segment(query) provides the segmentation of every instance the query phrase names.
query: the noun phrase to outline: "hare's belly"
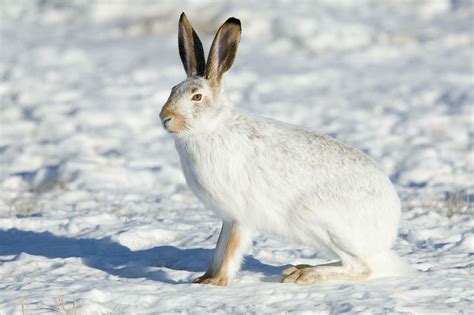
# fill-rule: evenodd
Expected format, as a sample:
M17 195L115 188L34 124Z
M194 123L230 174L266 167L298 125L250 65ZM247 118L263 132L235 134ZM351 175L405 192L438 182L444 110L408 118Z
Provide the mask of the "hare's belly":
M223 185L218 183L221 182L215 179L217 178L204 178L193 172L186 172L185 170L184 174L188 185L191 190L205 206L214 211L217 215L223 219L231 221L239 220L239 212L242 216L242 207L240 198L236 198L236 191L231 189L230 185Z

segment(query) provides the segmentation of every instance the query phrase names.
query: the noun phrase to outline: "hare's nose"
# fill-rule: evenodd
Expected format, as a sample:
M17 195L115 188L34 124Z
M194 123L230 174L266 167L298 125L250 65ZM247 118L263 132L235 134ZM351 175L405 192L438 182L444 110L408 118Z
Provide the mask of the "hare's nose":
M165 128L167 127L167 124L170 120L171 122L172 117L166 117L162 119L162 123Z

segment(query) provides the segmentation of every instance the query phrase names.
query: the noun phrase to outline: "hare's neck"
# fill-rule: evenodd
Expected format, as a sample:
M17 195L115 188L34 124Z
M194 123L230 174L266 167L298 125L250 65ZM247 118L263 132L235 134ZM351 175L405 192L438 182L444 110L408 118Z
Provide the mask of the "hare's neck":
M237 112L230 107L226 107L211 121L207 121L208 126L203 127L199 125L198 131L194 130L187 134L175 138L176 147L181 157L187 156L190 160L196 160L202 158L207 158L214 155L213 152L223 150L232 138L232 127L237 116Z
M175 143L180 159L182 169L188 185L191 189L201 200L206 199L206 188L212 180L211 178L215 172L216 167L221 164L223 156L222 152L226 137L225 131L219 130L211 134L204 134L200 137L176 138Z
M212 148L220 145L221 147L224 140L225 142L226 134L228 133L227 122L223 121L218 124L213 128L211 132L204 132L196 134L189 135L185 137L175 138L176 147L179 153L188 155L192 158L193 156L205 154L206 155L208 150L212 150Z
M187 132L177 135L180 140L185 142L190 141L199 141L200 139L207 138L217 133L225 127L232 115L232 108L227 105L223 105L223 106L210 110L206 113L202 115L198 118L192 121L190 128Z

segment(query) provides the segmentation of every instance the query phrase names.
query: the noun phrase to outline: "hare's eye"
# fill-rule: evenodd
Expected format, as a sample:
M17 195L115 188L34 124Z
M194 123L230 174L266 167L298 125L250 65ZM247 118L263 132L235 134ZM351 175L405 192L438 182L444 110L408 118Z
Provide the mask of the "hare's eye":
M200 101L202 99L202 95L200 94L194 94L192 98L193 101Z

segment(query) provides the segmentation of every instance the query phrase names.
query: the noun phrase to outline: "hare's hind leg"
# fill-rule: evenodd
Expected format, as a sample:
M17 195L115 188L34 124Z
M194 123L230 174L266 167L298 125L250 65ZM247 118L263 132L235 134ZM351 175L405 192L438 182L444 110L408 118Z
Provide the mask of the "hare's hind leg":
M362 280L368 278L370 274L370 269L364 261L358 257L354 256L343 256L340 263L336 264L332 263L318 266L300 265L288 268L282 272L282 282L287 283L295 283L304 285L327 280Z

